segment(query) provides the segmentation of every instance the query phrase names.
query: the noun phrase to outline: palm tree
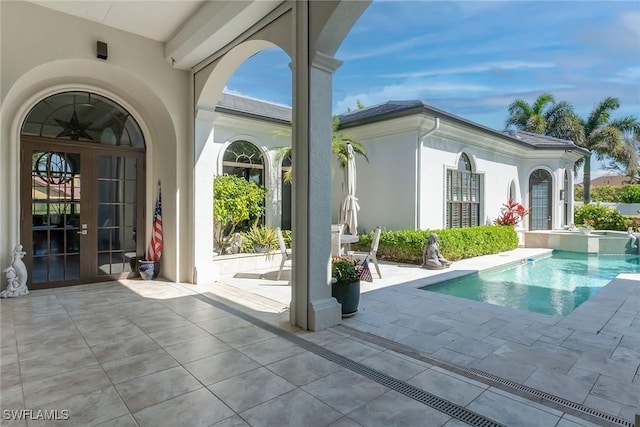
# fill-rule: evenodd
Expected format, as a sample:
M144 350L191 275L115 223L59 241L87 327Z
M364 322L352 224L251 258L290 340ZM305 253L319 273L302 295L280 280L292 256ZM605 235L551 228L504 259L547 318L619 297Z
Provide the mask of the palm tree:
M338 130L340 122L338 116L333 116L332 121L332 136L331 145L332 153L337 159L339 164L343 169L346 167L348 159L347 150L347 144L351 144L352 147L355 153L361 155L368 162L368 158L366 154L366 150L362 144L353 140L347 135ZM274 148L278 151L277 158L281 160L291 155L292 151L292 146L282 146ZM285 174L285 182L291 183L293 174L293 169L289 169Z
M620 107L618 98L607 97L594 108L586 120L582 119L575 114L570 104L564 103L558 104L555 113L550 115L547 127L546 134L552 136L570 140L578 145L588 149L593 152L598 160L609 158L623 165L626 171L635 175L638 169L638 156L633 147L627 143L625 137L640 134L640 123L636 117L628 116L611 121L611 113ZM584 204L590 203L591 158L589 154L575 164L578 166L583 165Z
M534 133L544 134L547 128L548 115L549 111L549 105L553 106L556 102L552 94L543 93L530 105L525 101L521 99L516 99L508 106L509 117L506 121L506 128L514 127L514 128Z

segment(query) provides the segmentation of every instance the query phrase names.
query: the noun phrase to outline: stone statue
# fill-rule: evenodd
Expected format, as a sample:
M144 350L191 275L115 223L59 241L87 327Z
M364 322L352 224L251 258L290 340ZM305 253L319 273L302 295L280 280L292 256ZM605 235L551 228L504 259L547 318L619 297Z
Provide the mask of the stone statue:
M236 232L233 235L230 239L230 245L228 249L228 252L232 254L237 254L241 252L242 250L242 238L241 234Z
M450 267L452 261L449 261L442 256L439 249L439 244L438 237L435 233L431 233L427 242L424 246L423 253L423 263L421 267L429 269L442 269Z
M635 249L638 248L637 241L637 237L634 235L632 227L629 227L627 232L630 240L630 244L631 248Z
M8 283L7 287L0 293L0 298L17 297L27 295L29 291L26 285L27 281L27 271L26 266L22 260L26 252L22 251L23 247L19 244L14 248L12 265L4 270Z

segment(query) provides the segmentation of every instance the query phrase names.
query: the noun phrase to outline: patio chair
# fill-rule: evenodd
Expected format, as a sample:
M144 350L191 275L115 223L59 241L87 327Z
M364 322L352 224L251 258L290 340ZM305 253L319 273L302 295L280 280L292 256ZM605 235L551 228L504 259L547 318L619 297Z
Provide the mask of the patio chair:
M292 260L292 254L287 252L287 249L285 244L283 235L281 229L277 226L276 231L277 235L280 249L282 256L280 267L278 272L276 280L280 280L281 274L283 270L284 266L286 262Z
M381 228L379 225L375 230L373 239L371 247L369 252L354 252L352 256L360 261L367 259L367 262L373 262L379 278L382 278L379 266L377 260L376 255L379 243L381 232Z
M331 255L334 257L340 257L342 254L342 250L341 239L344 228L344 224L332 224L331 229Z

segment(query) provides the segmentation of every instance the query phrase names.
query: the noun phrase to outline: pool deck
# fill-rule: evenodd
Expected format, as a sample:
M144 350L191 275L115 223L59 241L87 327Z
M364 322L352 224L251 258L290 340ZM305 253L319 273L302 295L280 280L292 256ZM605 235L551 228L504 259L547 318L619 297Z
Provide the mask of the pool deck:
M374 283L361 283L361 297L358 314L349 319L343 319L343 325L361 332L371 334L415 351L424 356L479 370L633 422L640 397L640 274L621 274L615 279L566 317L552 316L484 303L417 289L425 284L461 274L497 266L544 254L550 250L528 248L497 255L479 257L454 263L449 271L428 271L413 265L380 263L384 279L378 279L373 269ZM227 277L220 281L286 304L290 298L288 287L269 279L274 272L265 272L261 280L250 280Z
M426 271L416 266L382 263L383 278L363 284L359 313L336 327L317 332L302 331L288 323L290 290L286 280L276 281L274 269L221 278L220 282L200 286L156 281L128 280L32 292L26 297L0 301L0 405L3 410L68 410L69 419L50 422L0 419L0 425L159 426L292 426L311 425L340 427L416 425L458 427L466 422L399 392L389 384L355 373L363 367L396 380L401 386L428 393L468 412L505 426L558 427L625 425L553 405L511 386L521 384L630 421L640 398L640 379L637 371L640 361L640 276L622 275L564 319L531 313L419 290L415 287L443 272ZM457 262L445 274L458 274L498 265L549 252L541 249L519 249L512 252ZM480 371L496 376L479 376Z

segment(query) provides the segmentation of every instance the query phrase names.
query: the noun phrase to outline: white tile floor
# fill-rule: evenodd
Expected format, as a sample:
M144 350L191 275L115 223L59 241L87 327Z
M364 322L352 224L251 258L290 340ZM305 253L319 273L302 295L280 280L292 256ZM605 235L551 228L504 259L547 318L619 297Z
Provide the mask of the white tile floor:
M314 333L296 330L289 323L285 303L226 284L199 286L133 280L34 292L25 298L0 301L0 406L3 410L68 410L69 419L56 421L28 420L2 418L0 425L217 426L348 426L465 425L445 414L367 379L226 311L194 297L195 292L224 303L338 353L509 426L581 426L596 425L349 334L338 328ZM557 320L544 321L537 315L524 315L512 329L506 312L473 304L454 310L459 303L435 298L438 309L416 305L416 290L409 285L386 286L378 281L363 292L360 312L344 324L410 343L436 341L425 355L440 353L471 362L518 364L521 358L533 369L526 379L542 386L551 384L545 370L575 379L571 392L594 404L627 413L637 397L638 377L624 383L607 369L623 369L626 374L637 361L637 312L632 317L616 291L600 303L627 313L623 321L618 313L603 326L625 328L626 333L613 340L607 327L599 334L589 333L589 324L578 330ZM624 300L638 307L638 281L624 281L629 292ZM419 277L411 268L384 266L385 280L395 268L409 281ZM519 329L539 337L528 345L513 341ZM485 346L468 345L462 341L469 336ZM585 394L582 386L593 382L593 389ZM464 322L479 318L473 328ZM420 320L412 324L411 315Z

